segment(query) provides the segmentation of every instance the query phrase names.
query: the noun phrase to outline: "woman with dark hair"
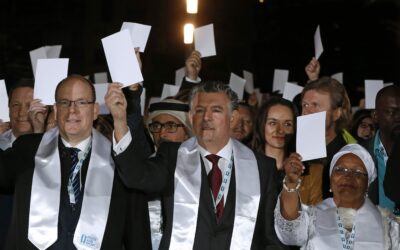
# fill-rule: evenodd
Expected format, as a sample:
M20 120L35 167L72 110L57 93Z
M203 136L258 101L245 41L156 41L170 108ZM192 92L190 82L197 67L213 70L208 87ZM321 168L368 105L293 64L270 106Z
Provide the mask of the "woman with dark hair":
M353 120L350 132L355 138L358 142L362 144L365 141L370 139L374 136L375 132L375 125L372 117L371 110L363 109L356 111L353 116Z
M289 101L280 97L272 97L260 107L257 117L252 145L254 150L264 154L275 159L278 170L282 170L283 163L290 153L294 151L294 142L293 144L295 129L295 125L297 113L296 109L293 104Z

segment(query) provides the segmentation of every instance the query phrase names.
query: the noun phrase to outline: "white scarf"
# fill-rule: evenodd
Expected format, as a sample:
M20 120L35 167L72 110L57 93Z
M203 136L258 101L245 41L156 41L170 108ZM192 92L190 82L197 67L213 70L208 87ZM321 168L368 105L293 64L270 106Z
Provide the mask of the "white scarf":
M61 170L59 153L58 148L58 138L59 132L57 127L44 134L35 157L35 167L33 175L31 197L30 204L28 238L38 249L43 250L48 248L57 240L58 234L58 220L60 201L61 179ZM96 130L92 129L92 150L89 163L83 195L82 206L79 220L75 232L73 241L76 248L80 250L87 249L100 249L107 221L114 177L114 163L111 156L111 145L109 141Z
M193 247L196 230L201 186L201 169L200 154L197 147L198 143L194 136L181 145L178 151L175 175L175 183L174 202L173 221L170 246L170 249L179 250L193 249ZM250 249L254 232L260 199L260 179L258 169L257 161L252 151L237 141L232 139L235 174L235 179L230 181L236 181L236 198L234 224L231 242L230 249Z

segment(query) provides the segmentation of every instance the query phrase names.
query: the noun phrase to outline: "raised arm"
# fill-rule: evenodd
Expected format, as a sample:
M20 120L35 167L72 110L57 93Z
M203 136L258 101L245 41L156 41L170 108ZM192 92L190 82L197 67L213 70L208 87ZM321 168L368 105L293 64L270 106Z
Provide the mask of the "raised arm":
M318 60L314 57L313 57L309 63L305 68L305 71L310 81L313 81L318 79L319 78L320 70L320 64Z

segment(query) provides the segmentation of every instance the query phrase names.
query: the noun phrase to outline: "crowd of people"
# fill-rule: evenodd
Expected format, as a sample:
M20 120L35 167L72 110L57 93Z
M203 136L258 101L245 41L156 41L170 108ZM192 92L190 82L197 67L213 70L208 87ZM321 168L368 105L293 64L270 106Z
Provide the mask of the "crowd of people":
M304 69L309 79L300 95L292 101L284 99L279 94L271 95L260 104L251 92L244 101L226 84L216 81L205 81L199 77L201 70L201 54L194 50L185 61L186 72L179 94L149 105L142 117L140 103L142 86L136 83L124 88L118 83L110 83L105 98L110 115L100 115L93 83L80 75L68 76L59 83L54 94L56 102L50 107L33 98L33 81L23 80L13 84L9 92L10 123L0 123L0 244L5 249L288 249L400 249L400 196L398 191L400 176L400 87L395 85L385 87L378 92L374 111L361 108L353 114L345 86L333 78L319 75L321 65L314 57ZM296 120L299 115L306 115L326 111L325 132L327 157L304 162L296 150Z

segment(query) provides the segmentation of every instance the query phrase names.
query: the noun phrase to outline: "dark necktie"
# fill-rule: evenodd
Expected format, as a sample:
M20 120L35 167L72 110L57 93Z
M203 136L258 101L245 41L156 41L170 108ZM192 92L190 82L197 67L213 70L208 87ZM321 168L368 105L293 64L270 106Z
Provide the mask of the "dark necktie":
M78 155L80 151L79 149L75 148L68 148L70 149L71 165L69 176L69 181L72 188L73 193L75 198L75 202L73 203L71 199L70 201L72 204L76 204L78 201L78 195L79 197L81 187L80 186L80 170L75 176L75 178L73 178L73 174L76 167L79 161Z
M211 154L206 156L207 160L209 160L212 164L212 168L208 175L208 179L211 190L213 195L214 201L216 201L218 194L222 181L222 173L218 166L218 162L220 158L220 156L213 154ZM224 206L224 199L222 195L222 198L216 207L216 213L217 223L222 218Z

